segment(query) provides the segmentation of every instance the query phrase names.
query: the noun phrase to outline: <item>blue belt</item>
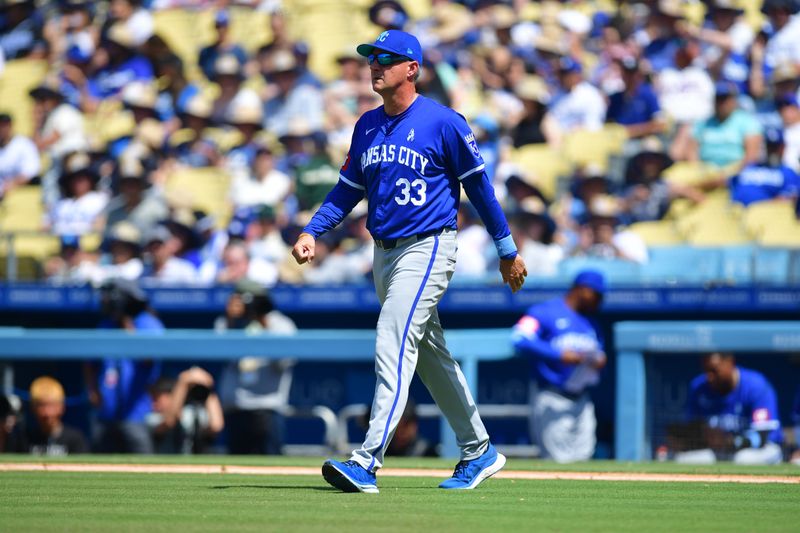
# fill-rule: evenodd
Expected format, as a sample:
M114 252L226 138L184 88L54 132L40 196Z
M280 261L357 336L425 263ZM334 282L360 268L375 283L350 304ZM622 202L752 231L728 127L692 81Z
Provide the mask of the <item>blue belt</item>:
M384 250L390 250L395 248L400 245L404 245L410 243L417 242L429 236L441 234L444 230L442 229L438 229L414 235L407 237L391 239L374 239L375 245Z

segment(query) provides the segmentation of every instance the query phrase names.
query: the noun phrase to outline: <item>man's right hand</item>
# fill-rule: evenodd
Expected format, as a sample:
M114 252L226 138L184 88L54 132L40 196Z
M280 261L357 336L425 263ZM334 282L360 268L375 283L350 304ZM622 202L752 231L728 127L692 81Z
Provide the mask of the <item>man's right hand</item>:
M311 235L307 233L301 233L293 247L292 254L298 264L304 264L307 262L312 262L315 255L315 238Z

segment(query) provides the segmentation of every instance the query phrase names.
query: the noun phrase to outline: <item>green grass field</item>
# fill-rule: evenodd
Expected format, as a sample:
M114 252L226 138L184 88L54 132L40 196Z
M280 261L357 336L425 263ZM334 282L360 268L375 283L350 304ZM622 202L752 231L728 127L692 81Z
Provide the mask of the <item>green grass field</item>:
M0 531L360 531L397 531L414 529L428 531L642 531L753 532L798 531L800 522L800 485L762 484L569 481L562 480L542 481L490 479L474 491L450 492L437 489L438 478L379 477L380 495L344 494L328 487L319 476L280 476L217 474L134 474L39 472L0 472ZM695 469L669 464L629 464L598 462L566 466L533 461L511 460L506 469L521 470L550 470L800 475L800 468L790 465L761 468L722 465ZM136 457L86 456L64 459L60 462L221 464L299 466L321 465L321 459L297 458L187 457ZM451 461L390 458L386 467L450 468ZM42 461L39 457L0 455L0 463Z

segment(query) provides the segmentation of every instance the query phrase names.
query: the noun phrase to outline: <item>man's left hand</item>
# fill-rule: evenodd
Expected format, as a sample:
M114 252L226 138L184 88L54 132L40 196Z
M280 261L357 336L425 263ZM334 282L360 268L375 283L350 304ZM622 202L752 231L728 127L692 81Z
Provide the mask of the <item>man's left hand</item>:
M499 267L504 283L508 284L511 289L514 293L520 290L523 285L525 277L528 275L524 261L519 254L512 259L501 259Z

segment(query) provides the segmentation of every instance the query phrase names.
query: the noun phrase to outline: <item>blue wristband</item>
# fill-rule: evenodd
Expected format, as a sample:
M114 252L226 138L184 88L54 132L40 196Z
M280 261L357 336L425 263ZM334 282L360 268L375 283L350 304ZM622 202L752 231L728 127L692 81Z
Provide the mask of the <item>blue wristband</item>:
M495 240L494 243L496 247L498 255L499 256L504 259L509 259L515 257L517 252L517 248L511 235L509 235L501 239Z

